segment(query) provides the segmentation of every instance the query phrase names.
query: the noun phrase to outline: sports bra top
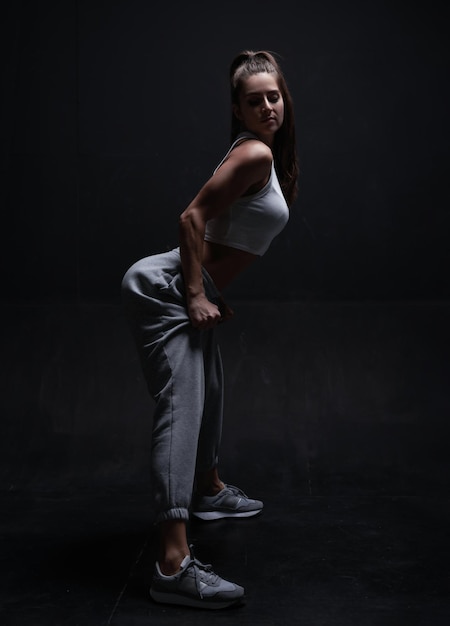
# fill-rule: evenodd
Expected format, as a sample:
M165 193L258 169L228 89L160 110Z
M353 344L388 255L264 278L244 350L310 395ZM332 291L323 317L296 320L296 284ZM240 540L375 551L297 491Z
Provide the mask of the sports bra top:
M283 194L276 174L273 159L272 161L270 178L264 187L256 193L241 197L233 203L220 215L207 221L204 240L221 244L249 252L255 255L261 256L266 252L275 236L281 232L289 218L289 209ZM246 139L258 139L253 133L245 132L239 134L222 160L213 172L215 173L223 163L236 145Z

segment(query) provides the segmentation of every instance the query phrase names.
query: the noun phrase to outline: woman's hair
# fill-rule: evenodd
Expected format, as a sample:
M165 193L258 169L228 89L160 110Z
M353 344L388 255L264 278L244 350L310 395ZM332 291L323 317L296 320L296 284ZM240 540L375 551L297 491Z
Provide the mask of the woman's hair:
M231 64L229 72L232 104L239 104L239 98L243 80L255 74L266 72L275 75L284 103L284 120L282 125L276 133L273 148L274 162L283 192L289 205L293 203L297 195L298 189L298 162L296 145L295 124L292 98L279 65L272 53L265 51L257 51L245 50L236 56ZM231 131L231 141L233 142L236 137L242 130L241 123L234 113L232 108Z

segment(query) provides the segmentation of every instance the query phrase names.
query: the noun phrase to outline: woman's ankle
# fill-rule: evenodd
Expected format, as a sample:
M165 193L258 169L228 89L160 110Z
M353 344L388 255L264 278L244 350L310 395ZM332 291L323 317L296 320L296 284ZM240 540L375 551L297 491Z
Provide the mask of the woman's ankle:
M213 469L202 472L197 472L196 477L196 491L197 495L210 496L218 495L217 494L224 489L225 485L220 479L218 473L217 468L213 468Z
M159 567L163 575L168 576L174 575L180 571L181 564L184 559L187 555L182 553L177 553L170 556L169 555L161 556L158 561Z
M160 524L160 539L158 561L161 571L165 575L172 575L179 571L181 563L186 556L190 554L190 550L187 542L186 523L182 520L166 520Z

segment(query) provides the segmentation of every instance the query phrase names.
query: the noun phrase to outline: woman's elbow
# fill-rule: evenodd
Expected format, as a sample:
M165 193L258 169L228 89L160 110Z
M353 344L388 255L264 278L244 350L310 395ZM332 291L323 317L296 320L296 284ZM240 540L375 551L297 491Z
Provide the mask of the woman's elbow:
M193 229L204 228L205 222L200 212L193 207L189 206L180 214L179 219L179 227L183 230L187 229L189 230Z

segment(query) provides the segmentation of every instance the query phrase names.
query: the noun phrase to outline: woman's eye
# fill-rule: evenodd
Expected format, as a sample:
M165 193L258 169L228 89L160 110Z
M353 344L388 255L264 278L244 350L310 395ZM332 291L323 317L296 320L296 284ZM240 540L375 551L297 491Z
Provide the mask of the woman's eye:
M259 98L251 98L247 101L249 106L252 107L260 106L263 102L263 98L257 97ZM275 93L273 94L268 94L267 98L269 102L274 103L278 102L280 98L281 97L279 93Z

